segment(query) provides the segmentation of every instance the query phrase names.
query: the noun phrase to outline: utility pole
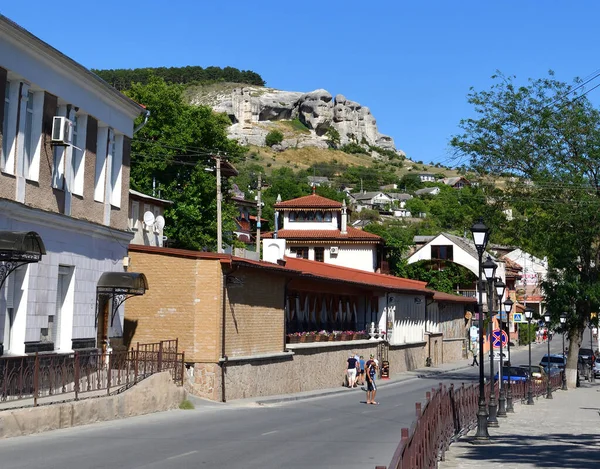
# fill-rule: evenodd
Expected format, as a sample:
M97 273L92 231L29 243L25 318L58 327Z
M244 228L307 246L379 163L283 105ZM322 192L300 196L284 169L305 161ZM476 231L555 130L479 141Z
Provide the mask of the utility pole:
M256 252L260 254L261 232L261 226L262 204L261 198L262 182L262 174L260 171L258 174L258 184L257 207L257 223L256 246Z
M217 154L215 157L216 163L216 177L217 199L217 253L222 253L222 210L221 205L222 201L221 184L221 155Z

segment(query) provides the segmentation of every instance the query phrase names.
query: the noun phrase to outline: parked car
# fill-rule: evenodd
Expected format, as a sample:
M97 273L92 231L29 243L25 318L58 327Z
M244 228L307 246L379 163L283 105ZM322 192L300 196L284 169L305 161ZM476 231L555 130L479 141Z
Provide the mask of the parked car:
M598 360L597 359L594 363L593 372L594 370L594 377L596 378L600 377L600 361Z
M590 361L591 360L592 365L595 363L596 359L595 355L592 349L588 348L581 348L580 347L578 356L582 359L586 361Z
M563 354L552 354L548 357L547 353L540 361L539 365L543 367L547 374L553 374L559 372L565 368L566 364L566 359ZM550 371L549 373L548 366L550 363ZM553 372L553 368L558 370Z
M515 366L508 367L503 367L502 372L502 377L503 383L508 383L509 371L510 369L510 379L511 383L526 381L529 379L529 374L527 370L523 368ZM498 381L498 374L497 372L493 380Z
M547 374L543 366L537 365L533 365L532 363L531 368L531 375L533 380L538 381L543 381L547 379ZM527 372L529 369L529 365L518 365L519 368L524 368Z

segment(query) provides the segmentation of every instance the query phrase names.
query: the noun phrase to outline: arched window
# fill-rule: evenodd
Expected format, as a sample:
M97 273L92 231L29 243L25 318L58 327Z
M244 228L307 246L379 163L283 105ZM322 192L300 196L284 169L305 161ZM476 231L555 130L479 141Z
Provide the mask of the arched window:
M323 212L321 211L317 211L315 215L315 218L317 222L322 222L323 220Z
M296 220L296 216L297 216L296 212L292 211L289 214L289 220L290 222L294 222Z
M332 220L332 216L331 212L325 212L324 219L325 222L331 222Z

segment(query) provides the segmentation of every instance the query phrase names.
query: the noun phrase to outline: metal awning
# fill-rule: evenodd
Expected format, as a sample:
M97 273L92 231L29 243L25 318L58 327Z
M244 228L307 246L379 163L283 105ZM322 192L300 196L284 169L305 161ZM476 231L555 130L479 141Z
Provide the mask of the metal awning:
M31 231L27 232L15 231L0 231L0 288L9 274L19 267L26 264L39 262L46 251L44 244L38 233Z
M97 284L97 296L96 323L98 318L98 302L100 297L104 296L112 298L112 303L111 326L117 311L121 304L128 299L134 296L142 296L148 288L147 279L143 273L127 272L104 272L101 276Z

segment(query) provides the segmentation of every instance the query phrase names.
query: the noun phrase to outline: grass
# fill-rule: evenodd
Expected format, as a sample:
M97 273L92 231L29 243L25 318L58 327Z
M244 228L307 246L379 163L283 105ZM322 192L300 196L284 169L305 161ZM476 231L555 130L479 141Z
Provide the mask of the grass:
M186 410L191 410L195 409L195 408L194 404L190 401L186 399L184 399L181 403L180 402L179 409Z

